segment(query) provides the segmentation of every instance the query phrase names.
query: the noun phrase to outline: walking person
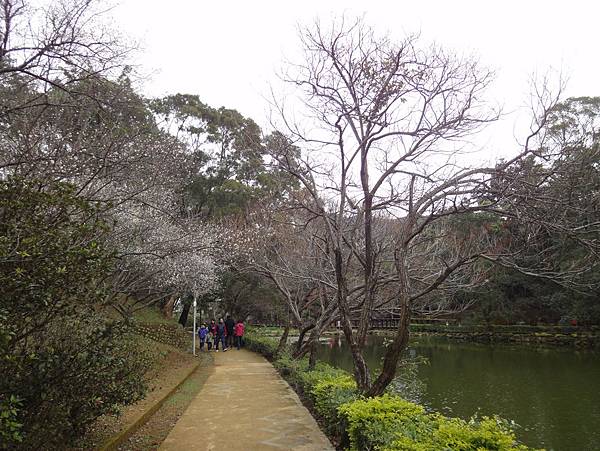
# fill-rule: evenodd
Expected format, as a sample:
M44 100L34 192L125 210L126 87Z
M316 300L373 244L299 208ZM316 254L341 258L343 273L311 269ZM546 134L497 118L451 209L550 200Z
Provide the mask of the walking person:
M208 350L209 352L212 348L213 344L216 340L216 331L217 329L215 320L213 319L208 327L208 335L207 339Z
M235 321L231 318L230 314L226 316L225 325L226 329L227 337L226 336L227 347L230 348L234 346L234 333Z
M225 324L222 318L221 319L220 317L219 322L216 326L215 351L218 352L219 342L221 342L223 351L227 351L226 342L227 331L225 325Z
M201 353L203 351L205 342L207 338L208 333L208 329L205 324L202 324L200 328L198 330L198 334L200 345L200 349ZM210 349L210 340L209 342L209 351Z
M235 343L237 350L241 350L240 349L243 344L243 337L245 329L245 327L242 320L239 320L235 326L235 331L234 329L235 337Z

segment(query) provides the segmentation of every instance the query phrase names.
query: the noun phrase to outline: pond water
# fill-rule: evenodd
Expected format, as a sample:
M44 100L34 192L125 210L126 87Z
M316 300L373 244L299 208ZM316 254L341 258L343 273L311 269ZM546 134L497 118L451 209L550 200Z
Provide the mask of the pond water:
M516 430L518 439L527 445L552 450L600 450L600 353L559 348L536 349L525 345L491 345L467 343L432 337L417 337L412 340L408 353L411 357L426 357L427 363L418 364L417 377L422 384L417 396L420 403L442 413L467 419L474 415L497 415L515 421L519 426ZM340 335L326 340L319 349L319 359L352 371L352 358ZM371 367L378 367L385 352L383 336L370 336L364 355Z

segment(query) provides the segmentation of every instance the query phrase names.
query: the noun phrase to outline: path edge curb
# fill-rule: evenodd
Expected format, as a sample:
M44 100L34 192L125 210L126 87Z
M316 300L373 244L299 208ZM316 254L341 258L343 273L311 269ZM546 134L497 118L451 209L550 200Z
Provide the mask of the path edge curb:
M100 451L113 451L148 421L164 403L169 398L185 383L200 366L201 362L197 362L182 379L177 385L173 387L170 391L147 410L135 421L126 427L121 431L103 443L97 450Z

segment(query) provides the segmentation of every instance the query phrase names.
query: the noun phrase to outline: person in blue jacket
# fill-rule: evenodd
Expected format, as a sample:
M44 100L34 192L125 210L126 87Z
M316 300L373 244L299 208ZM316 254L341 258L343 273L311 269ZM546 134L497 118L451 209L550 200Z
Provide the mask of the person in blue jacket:
M208 329L205 324L202 324L200 328L198 330L198 334L200 345L200 351L203 351L204 345L207 338L208 333Z

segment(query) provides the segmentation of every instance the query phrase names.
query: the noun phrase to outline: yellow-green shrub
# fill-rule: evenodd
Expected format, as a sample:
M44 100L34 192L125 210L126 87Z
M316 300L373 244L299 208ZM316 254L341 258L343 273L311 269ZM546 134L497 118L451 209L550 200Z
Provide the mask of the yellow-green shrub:
M348 425L347 431L349 436L351 449L359 451L379 449L393 442L399 436L399 431L404 436L414 440L420 436L431 433L434 425L422 406L406 401L396 396L385 395L375 398L361 399L339 406L339 412Z
M349 374L338 376L330 376L320 380L312 386L310 393L313 400L315 409L321 418L325 421L328 431L337 435L343 435L346 427L340 428L340 426L346 426L339 416L338 411L339 407L344 404L354 400L358 397L357 389L355 381Z
M516 442L515 437L505 421L497 418L472 419L468 422L457 418L448 418L436 413L427 413L423 407L396 396L385 395L380 397L352 401L339 407L339 413L347 424L351 450L416 451L523 451L530 449Z

